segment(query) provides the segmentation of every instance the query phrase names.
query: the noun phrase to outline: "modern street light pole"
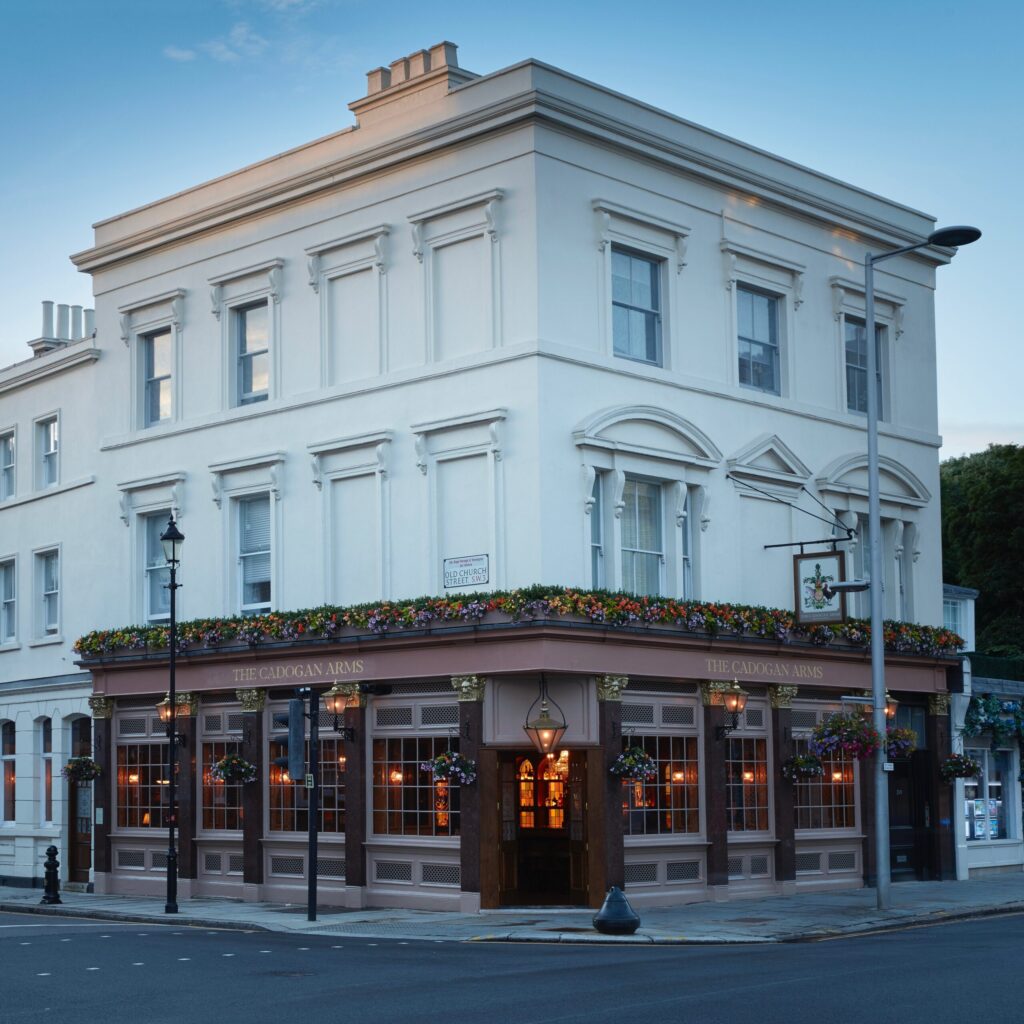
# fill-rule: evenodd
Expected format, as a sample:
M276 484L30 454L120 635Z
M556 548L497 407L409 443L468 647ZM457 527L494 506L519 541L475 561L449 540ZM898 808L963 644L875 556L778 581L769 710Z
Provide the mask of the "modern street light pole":
M878 438L879 405L878 360L874 314L874 267L878 262L932 245L956 247L972 243L982 236L979 229L967 226L957 226L937 230L922 242L877 255L865 253L865 320L868 388L867 403L868 477L869 500L868 525L870 544L870 574L869 578L873 725L884 741L875 758L875 811L876 895L878 909L889 909L891 880L888 791L888 777L883 767L887 759L886 743L886 708L883 581Z
M167 527L160 539L169 569L169 681L167 727L169 746L168 767L169 771L168 786L168 844L166 873L167 885L165 913L177 913L177 858L175 833L176 823L176 769L178 733L175 671L176 663L176 590L181 585L176 582L176 572L180 559L181 548L185 538L178 529L172 514L169 518Z

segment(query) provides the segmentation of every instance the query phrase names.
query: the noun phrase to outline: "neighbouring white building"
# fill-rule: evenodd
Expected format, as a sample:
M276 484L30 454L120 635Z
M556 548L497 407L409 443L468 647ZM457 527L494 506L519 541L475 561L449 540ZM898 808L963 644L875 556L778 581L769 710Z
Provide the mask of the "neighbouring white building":
M338 903L443 907L598 900L613 882L641 901L668 902L870 880L869 796L854 762L832 763L824 782L786 784L780 767L842 695L870 686L864 647L781 628L722 633L710 646L699 601L794 607L794 546L840 551L847 577L865 574L866 471L863 255L926 238L932 218L532 60L480 77L457 66L454 45L443 43L368 74L368 94L350 105L357 125L95 226L95 246L72 258L93 280L96 331L0 372L0 448L15 480L0 496L0 569L16 581L0 650L0 729L14 722L13 817L0 821L0 876L39 878L39 850L69 828L63 783L38 781L71 750L75 717L94 711L93 751L107 772L97 784L93 880L108 891L158 891L164 882L166 746L154 706L166 689L166 652L116 635L93 643L79 667L71 644L86 631L168 621L159 534L172 512L186 536L178 619L210 618L178 663L188 716L180 772L182 893L290 899L305 884L305 796L273 762L284 752L291 681L351 687L346 721L322 717L321 895ZM942 626L934 310L935 272L953 252L929 247L885 264L876 281L882 427L882 504L888 617ZM316 641L304 626L245 643L231 617L555 583L675 598L693 614L657 630L536 614L525 624L484 608L464 622L331 627ZM939 791L935 763L949 747L947 653L921 644L895 648L888 678L923 749L903 770L920 797L894 818L894 877L949 877L954 861L948 790ZM521 724L543 678L569 726L553 760L528 753ZM480 763L475 787L443 786L417 765L455 743ZM654 784L608 782L624 734L659 763ZM259 763L259 784L216 786L209 768L229 751ZM720 687L736 677L751 697L729 736Z

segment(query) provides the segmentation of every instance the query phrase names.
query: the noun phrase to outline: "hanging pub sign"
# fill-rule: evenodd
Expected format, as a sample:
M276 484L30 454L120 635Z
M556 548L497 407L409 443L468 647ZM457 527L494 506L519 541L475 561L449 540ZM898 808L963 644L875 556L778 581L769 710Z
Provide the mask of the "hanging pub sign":
M794 555L794 581L795 587L794 604L797 622L807 624L822 624L842 622L845 617L845 594L835 592L826 597L826 587L844 580L843 570L844 556L838 552L820 553Z
M446 589L485 585L489 583L489 554L447 558L443 560L443 581Z

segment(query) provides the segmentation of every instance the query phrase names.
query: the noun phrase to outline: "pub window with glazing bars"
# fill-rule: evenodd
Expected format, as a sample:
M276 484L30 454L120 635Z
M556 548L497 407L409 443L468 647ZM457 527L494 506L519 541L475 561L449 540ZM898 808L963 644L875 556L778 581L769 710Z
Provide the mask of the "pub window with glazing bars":
M446 736L435 736L376 738L373 742L373 832L379 835L454 836L459 834L459 817L460 787L449 783L446 779L434 779L432 773L419 767L449 749L457 750L457 741Z
M660 735L642 736L631 735L623 738L623 750L636 746L642 747L657 763L657 777L651 781L622 780L622 803L625 835L644 835L699 832L699 766L697 737Z
M242 828L242 783L217 780L212 773L213 769L219 761L229 754L241 755L241 743L236 741L206 741L202 747L202 826L204 830L238 830Z
M767 740L763 738L731 738L726 741L727 814L729 831L765 831L769 828L768 811L768 785Z
M855 761L840 754L833 756L822 756L823 775L796 780L793 784L796 829L853 829L856 825ZM805 754L809 753L809 739L797 738L794 742L795 754Z
M285 764L274 764L279 760L288 760L287 737L275 737L270 740L268 769L269 777L269 819L271 832L307 832L309 818L308 791L301 780L291 780ZM336 737L324 737L319 739L320 803L320 832L342 834L345 829L345 776L346 762L343 741ZM309 763L309 742L307 738L304 751L305 763Z
M126 744L117 746L117 824L119 828L166 828L169 824L169 798L168 745L164 743Z

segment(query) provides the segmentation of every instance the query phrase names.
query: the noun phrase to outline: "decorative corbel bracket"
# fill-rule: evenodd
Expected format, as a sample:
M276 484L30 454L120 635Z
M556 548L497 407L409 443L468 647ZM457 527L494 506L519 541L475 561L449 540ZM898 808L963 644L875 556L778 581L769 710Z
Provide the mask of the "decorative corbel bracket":
M377 474L382 479L386 479L388 475L388 465L387 461L389 446L389 441L382 441L375 446L375 456L377 467Z
M502 196L500 192L486 202L484 209L484 214L486 226L486 232L492 243L498 242L497 219L497 204Z
M414 437L414 443L417 459L416 466L423 475L426 475L428 470L427 451L427 442L425 433L417 433Z
M595 209L595 217L597 229L598 246L599 252L604 252L611 243L611 216L607 209Z
M130 343L131 333L131 312L126 312L121 315L119 319L120 327L120 337L125 346L128 347Z
M687 236L678 232L675 236L676 260L676 273L680 275L682 271L687 264L687 249L688 243Z
M672 483L671 487L674 509L674 515L677 528L683 528L685 524L688 514L687 505L687 487L685 482L677 481Z
M601 675L595 677L597 696L598 700L604 702L621 702L623 691L628 687L629 677L624 675Z
M486 688L486 678L478 675L451 676L451 685L456 694L456 700L461 703L478 702L483 701Z
M725 243L723 242L722 256L724 280L726 290L731 292L736 284L737 274L736 268L737 266L736 254L724 248Z
M412 252L416 259L422 264L424 257L423 230L422 223L418 222L414 222L411 226L411 231L413 246Z
M695 489L700 499L700 526L701 532L706 532L711 523L710 508L710 489L704 486Z
M374 248L374 265L381 275L386 274L387 268L387 243L389 232L388 228L384 225L374 238L373 244Z
M501 461L503 456L502 439L502 420L496 419L489 424L489 434L491 449L495 461Z
M126 528L130 525L130 509L129 496L127 491L121 491L118 501L120 510L119 517Z
M211 479L211 483L213 494L213 499L214 503L219 510L222 506L223 494L223 483L221 474L215 473Z
M184 298L180 295L172 300L171 304L172 326L176 336L180 336L183 325L184 307Z
M798 310L803 303L803 297L804 275L803 271L793 271L793 300L794 310Z
M274 305L278 305L280 301L282 281L282 272L279 262L268 270L268 286L269 294Z
M221 284L215 284L210 287L210 292L211 312L215 319L219 321L221 317L223 289Z
M312 477L312 481L314 485L318 490L322 490L323 480L321 461L321 456L317 453L313 453L311 457Z
M595 504L594 487L596 476L596 469L593 465L585 464L582 468L583 489L584 501L584 514L588 516L592 513Z
M614 518L621 519L624 512L625 505L623 496L625 483L625 473L619 469L612 472L613 492L613 502Z
M315 253L307 257L308 283L315 293L319 294L321 257L319 253Z
M269 467L270 491L274 498L278 503L281 499L280 476L280 463L274 463Z
M833 281L831 286L832 290L832 310L834 319L838 322L841 318L846 295L845 288L837 282Z

